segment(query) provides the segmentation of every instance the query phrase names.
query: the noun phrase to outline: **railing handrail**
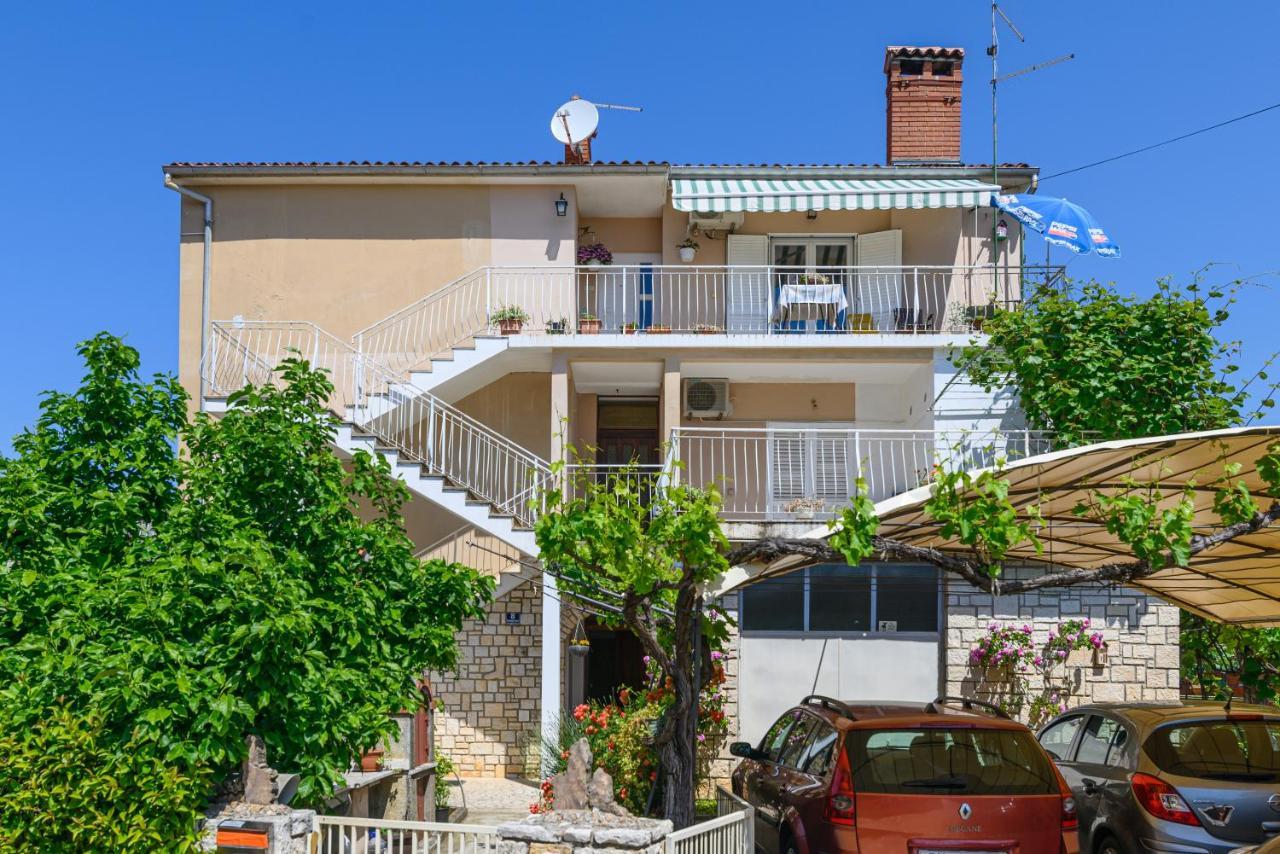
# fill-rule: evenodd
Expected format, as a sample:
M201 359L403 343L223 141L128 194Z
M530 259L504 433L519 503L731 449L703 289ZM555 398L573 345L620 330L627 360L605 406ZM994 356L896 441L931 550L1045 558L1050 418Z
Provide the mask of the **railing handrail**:
M800 432L841 434L868 433L897 435L978 436L990 435L1011 436L1033 435L1045 437L1056 435L1055 431L1029 428L1007 428L975 429L953 428L905 428L851 427L840 428L824 427L810 427L798 424L794 426L746 427L679 427L671 429L675 437L684 434L712 434L735 433L751 434Z
M441 411L481 433L490 434L493 439L524 458L533 466L550 471L550 463L479 421L427 391L415 387L406 379L367 355L359 352L349 343L342 340L310 321L300 320L255 320L251 321L212 321L211 325L217 328L243 329L258 326L273 326L305 328L341 352L348 353L353 357L353 363L373 373L377 381L387 386L408 387L407 396L426 400ZM347 401L347 404L359 407L361 401ZM300 353L305 359L307 353ZM258 356L259 361L267 363Z
M487 265L475 269L446 283L430 293L404 306L387 316L357 331L353 336L353 342L357 342L389 325L404 316L436 301L442 300L452 291L460 290L468 281L478 277L494 267Z
M317 824L341 826L354 826L395 829L443 832L457 834L496 835L497 827L493 825L448 823L406 820L398 820L316 814Z

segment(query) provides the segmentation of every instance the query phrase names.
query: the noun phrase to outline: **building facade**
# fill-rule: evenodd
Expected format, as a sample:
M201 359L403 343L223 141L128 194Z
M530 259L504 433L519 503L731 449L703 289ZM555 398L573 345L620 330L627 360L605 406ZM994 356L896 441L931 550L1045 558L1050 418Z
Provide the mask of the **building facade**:
M988 205L992 192L1033 189L1037 170L1026 165L974 166L959 162L963 50L897 47L886 51L888 161L883 166L701 165L593 162L587 146L568 150L564 163L174 163L165 180L182 194L180 253L180 375L197 405L216 411L244 381L261 381L292 347L333 373L340 456L365 448L385 454L413 493L405 522L423 557L444 557L479 567L500 580L488 618L464 629L460 669L436 677L442 747L466 774L524 773L563 710L635 679L639 651L629 638L586 620L538 568L530 499L555 484L550 461L566 459L595 477L633 461L648 478L678 460L678 477L723 491L726 532L737 541L772 533L818 536L862 479L877 501L925 484L935 463L972 465L1048 450L1054 438L1026 430L1011 396L974 388L954 372L947 353L977 337L993 306L1015 306L1028 284L1053 279L1061 271L1023 264L1022 235ZM1034 620L1038 633L1076 614L1095 618L1125 669L1081 679L1083 697L1176 698L1176 611L1142 595L1098 590L994 601L925 567L824 565L724 589L721 604L740 621L728 672L735 735L756 740L776 715L805 693L926 700L965 688L967 651L988 619ZM582 623L593 644L586 659L565 655L566 639Z

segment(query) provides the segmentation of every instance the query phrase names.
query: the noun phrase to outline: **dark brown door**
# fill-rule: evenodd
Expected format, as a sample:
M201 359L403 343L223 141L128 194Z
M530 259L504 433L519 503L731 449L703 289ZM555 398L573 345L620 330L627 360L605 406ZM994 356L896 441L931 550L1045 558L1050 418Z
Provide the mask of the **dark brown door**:
M642 465L655 465L660 462L659 447L658 405L656 400L616 400L600 399L598 406L597 444L599 448L597 463L604 465L625 465L633 462Z

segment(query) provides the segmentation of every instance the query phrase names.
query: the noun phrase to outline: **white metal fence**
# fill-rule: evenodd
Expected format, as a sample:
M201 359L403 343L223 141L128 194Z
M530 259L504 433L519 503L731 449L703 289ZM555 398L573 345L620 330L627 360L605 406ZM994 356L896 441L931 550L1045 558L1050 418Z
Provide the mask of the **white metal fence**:
M319 815L310 850L318 854L482 854L497 851L498 839L495 826L389 820Z
M598 266L488 267L469 273L356 334L355 347L396 372L411 369L473 337L497 329L492 316L500 307L515 306L528 315L523 332L554 334L646 334L678 333L747 334L923 333L970 330L990 313L990 307L1016 304L1027 281L1042 281L1060 274L1060 267L993 268L989 266L797 267L733 265L606 265Z
M402 461L421 463L430 474L441 475L527 525L537 515L532 505L555 480L547 462L449 404L404 382L401 376L310 323L255 321L251 322L214 322L203 367L205 379L214 394L228 394L251 382L261 385L276 376L275 369L288 357L303 357L315 367L326 369L335 388L329 406L398 451Z
M865 481L868 496L875 502L932 482L936 465L951 469L988 467L1000 459L1018 459L1052 450L1051 435L1033 430L977 431L808 428L787 429L698 427L676 429L672 447L679 464L672 476L702 489L714 485L722 494L724 518L732 520L760 520L825 519L833 517L856 494L859 477Z
M754 809L746 802L722 788L717 788L717 818L672 833L665 840L665 854L754 854Z

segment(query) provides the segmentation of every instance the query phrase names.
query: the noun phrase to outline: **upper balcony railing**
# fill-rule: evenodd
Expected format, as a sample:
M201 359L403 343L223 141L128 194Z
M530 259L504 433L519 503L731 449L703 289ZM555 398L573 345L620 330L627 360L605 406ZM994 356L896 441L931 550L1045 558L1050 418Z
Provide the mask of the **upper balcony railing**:
M394 370L409 370L479 334L498 330L494 315L502 307L518 307L528 316L521 331L526 334L638 334L695 333L741 335L919 334L972 331L997 307L1015 306L1029 285L1050 282L1062 275L1061 267L919 266L868 267L852 266L811 268L737 265L609 265L566 267L487 267L466 275L355 335L358 350Z

